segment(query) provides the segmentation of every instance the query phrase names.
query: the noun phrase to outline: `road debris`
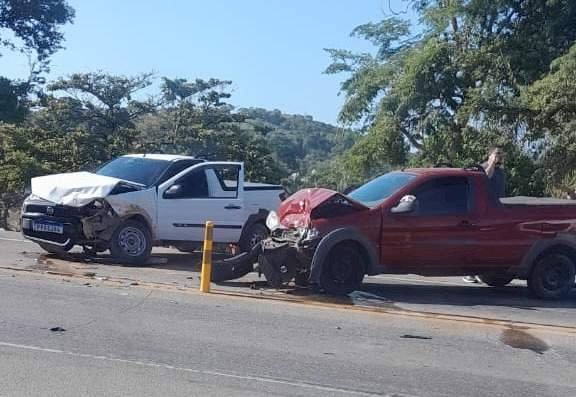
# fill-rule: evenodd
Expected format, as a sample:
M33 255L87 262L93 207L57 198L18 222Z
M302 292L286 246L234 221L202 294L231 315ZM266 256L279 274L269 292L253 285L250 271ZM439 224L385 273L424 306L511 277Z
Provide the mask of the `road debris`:
M59 327L56 327L50 328L50 331L55 332L64 332L67 330L63 328L58 326Z
M415 335L405 334L399 337L406 339L412 339L427 340L431 340L432 338L433 337Z

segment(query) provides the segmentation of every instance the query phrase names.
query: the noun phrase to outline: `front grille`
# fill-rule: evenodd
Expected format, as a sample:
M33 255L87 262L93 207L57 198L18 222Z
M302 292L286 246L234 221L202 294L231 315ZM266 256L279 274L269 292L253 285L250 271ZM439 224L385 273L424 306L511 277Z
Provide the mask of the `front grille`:
M63 206L57 205L51 206L47 205L33 204L28 204L25 208L25 212L30 214L34 213L45 214L52 216L59 217L68 217L74 215L71 209Z

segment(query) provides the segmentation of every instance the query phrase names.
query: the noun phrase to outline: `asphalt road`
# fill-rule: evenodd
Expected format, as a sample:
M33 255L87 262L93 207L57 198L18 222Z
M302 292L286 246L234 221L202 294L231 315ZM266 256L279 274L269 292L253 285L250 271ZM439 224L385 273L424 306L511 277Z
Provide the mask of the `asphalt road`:
M414 318L387 313L370 313L331 307L318 307L284 302L188 293L183 291L95 280L0 269L0 396L177 396L204 395L359 396L366 395L416 396L576 396L576 339L573 333L550 328L528 329L500 326L492 323L474 324L430 318Z
M366 278L362 291L355 292L347 299L341 299L331 302L342 306L367 307L385 310L398 310L422 313L472 317L485 320L503 320L513 322L576 327L576 289L569 299L561 301L544 301L533 298L527 289L525 281L514 281L511 286L499 289L480 284L465 284L460 277L430 278L408 275L383 275ZM105 257L95 261L75 254L66 261L47 254L37 245L25 240L17 233L0 231L0 268L74 275L88 278L91 283L104 279L115 279L122 283L138 282L186 290L198 289L200 255L183 254L170 249L155 249L155 255L150 264L144 268L122 267ZM304 301L310 303L325 302L328 298L300 290L277 291L268 287L253 273L239 280L213 285L213 289L229 293Z
M184 294L136 287L85 286L78 280L64 281L36 275L0 272L2 299L0 306L0 396L41 396L116 395L121 396L250 395L315 396L331 395L452 396L576 396L576 347L573 335L505 329L488 325L466 325L437 320L415 319L256 300Z

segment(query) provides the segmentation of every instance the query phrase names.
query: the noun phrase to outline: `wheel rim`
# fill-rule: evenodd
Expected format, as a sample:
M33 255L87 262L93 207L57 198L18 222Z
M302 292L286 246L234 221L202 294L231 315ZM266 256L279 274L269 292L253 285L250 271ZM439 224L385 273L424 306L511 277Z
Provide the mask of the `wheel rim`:
M264 233L256 231L257 232L252 233L252 234L249 240L249 247L251 251L257 244L258 244L263 240L267 238L267 234L266 236Z
M146 242L146 238L143 232L137 228L131 227L125 227L121 232L118 237L118 244L124 253L129 256L136 257L141 255L145 252L147 244Z
M568 281L569 275L568 269L564 265L560 263L555 263L550 266L546 271L543 278L543 287L550 291L555 291L561 289L565 286Z

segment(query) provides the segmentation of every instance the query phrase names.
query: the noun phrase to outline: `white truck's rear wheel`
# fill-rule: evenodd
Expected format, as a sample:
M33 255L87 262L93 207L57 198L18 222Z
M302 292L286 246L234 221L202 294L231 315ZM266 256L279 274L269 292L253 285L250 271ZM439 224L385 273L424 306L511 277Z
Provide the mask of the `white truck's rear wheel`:
M269 237L269 233L268 229L264 224L260 223L254 223L246 230L239 244L240 248L242 252L249 252L259 243Z

